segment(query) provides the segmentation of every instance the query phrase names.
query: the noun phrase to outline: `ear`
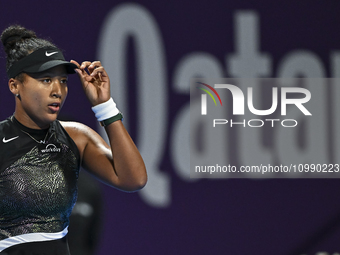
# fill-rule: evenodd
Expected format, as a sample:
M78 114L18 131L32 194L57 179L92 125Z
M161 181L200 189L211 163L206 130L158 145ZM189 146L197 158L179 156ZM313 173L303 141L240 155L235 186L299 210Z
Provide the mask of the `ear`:
M9 89L14 95L18 95L19 93L18 85L19 81L13 78L11 78L8 82Z

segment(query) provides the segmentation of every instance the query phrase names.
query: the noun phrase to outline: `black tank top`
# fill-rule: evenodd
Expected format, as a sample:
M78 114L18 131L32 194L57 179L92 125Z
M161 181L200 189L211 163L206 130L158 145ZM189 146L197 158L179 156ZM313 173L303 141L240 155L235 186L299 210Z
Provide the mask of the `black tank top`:
M43 232L48 233L59 232L66 228L69 224L69 217L77 197L77 182L79 171L80 158L77 146L57 120L53 122L48 130L36 130L30 129L22 125L13 116L4 121L0 122L0 240L13 236L29 233ZM37 143L41 140L45 141L45 143Z

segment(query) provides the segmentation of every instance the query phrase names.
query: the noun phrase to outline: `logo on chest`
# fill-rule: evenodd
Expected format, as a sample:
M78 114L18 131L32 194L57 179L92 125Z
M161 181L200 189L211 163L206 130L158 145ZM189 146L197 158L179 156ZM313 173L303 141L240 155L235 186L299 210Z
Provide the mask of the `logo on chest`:
M56 145L52 144L48 144L45 149L42 149L41 152L44 153L51 153L60 152L61 150L61 148L57 148Z

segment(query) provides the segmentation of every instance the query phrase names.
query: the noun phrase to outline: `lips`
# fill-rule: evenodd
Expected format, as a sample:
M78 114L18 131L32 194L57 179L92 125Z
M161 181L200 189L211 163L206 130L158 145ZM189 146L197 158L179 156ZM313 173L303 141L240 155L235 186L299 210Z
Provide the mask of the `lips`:
M49 109L53 112L58 112L60 108L60 103L53 103L48 105Z

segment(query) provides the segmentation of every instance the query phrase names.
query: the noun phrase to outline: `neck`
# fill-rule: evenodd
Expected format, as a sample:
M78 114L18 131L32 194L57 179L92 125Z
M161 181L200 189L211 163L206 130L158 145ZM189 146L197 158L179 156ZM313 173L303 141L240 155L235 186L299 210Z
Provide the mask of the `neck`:
M42 123L42 122L31 117L26 113L22 113L16 109L14 116L21 124L31 129L38 129L36 130L48 129L50 125L50 123Z

